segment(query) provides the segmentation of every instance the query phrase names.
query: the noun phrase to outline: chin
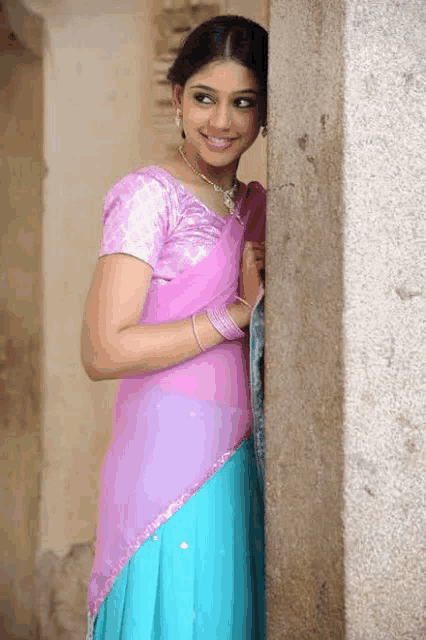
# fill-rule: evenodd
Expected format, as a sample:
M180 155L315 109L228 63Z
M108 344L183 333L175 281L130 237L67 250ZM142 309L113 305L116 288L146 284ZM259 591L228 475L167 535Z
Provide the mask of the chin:
M204 145L200 145L197 149L198 153L204 160L210 164L219 166L234 163L239 160L241 156L249 147L239 148L233 148L222 150L219 149L215 150L206 148Z

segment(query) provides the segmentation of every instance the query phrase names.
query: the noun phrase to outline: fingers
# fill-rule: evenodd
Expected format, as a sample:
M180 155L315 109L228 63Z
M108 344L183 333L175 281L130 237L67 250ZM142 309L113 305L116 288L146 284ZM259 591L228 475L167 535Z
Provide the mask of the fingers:
M250 242L246 242L244 247L244 251L252 250L253 251L265 253L265 244L263 243Z
M253 262L255 263L257 268L261 268L264 264L265 258L265 249L264 242L260 243L258 242L248 241L245 243L244 250L245 260L249 263L253 264Z

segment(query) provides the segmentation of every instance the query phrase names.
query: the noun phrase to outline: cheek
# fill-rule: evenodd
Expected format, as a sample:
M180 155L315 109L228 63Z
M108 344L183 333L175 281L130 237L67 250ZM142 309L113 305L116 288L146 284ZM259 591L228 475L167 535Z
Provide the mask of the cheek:
M208 119L208 114L207 110L202 109L195 107L190 107L187 113L187 117L189 124L198 125L196 124L202 123Z
M249 113L240 114L235 120L237 124L241 129L246 131L247 135L251 135L256 128L257 122L257 115L253 111Z

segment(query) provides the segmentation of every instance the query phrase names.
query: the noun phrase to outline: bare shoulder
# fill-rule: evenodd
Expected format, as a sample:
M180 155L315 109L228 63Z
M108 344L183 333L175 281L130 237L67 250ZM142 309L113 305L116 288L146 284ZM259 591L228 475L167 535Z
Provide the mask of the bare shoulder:
M182 166L182 162L181 162L177 152L173 152L163 157L165 158L151 162L147 161L140 165L136 171L141 171L149 167L157 167L163 169L182 182L188 182L192 180L192 176L186 167Z
M180 154L176 151L165 158L162 162L156 165L168 171L175 179L188 186L195 186L199 184L199 178L196 177L182 161Z

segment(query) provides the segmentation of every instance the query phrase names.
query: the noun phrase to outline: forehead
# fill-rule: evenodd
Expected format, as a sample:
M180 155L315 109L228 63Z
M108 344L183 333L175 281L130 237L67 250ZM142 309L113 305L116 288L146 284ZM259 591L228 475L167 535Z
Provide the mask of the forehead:
M257 80L254 73L241 64L233 60L216 60L203 67L189 79L187 83L188 87L201 83L212 87L218 90L231 88L234 92L239 90L250 89L257 90Z

